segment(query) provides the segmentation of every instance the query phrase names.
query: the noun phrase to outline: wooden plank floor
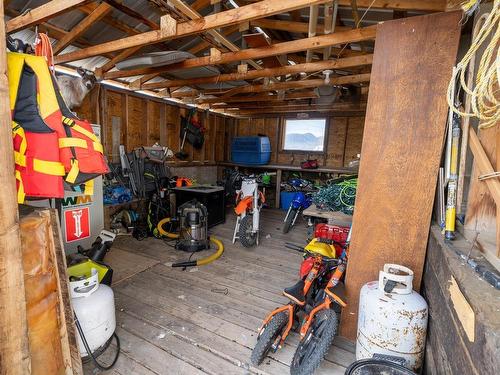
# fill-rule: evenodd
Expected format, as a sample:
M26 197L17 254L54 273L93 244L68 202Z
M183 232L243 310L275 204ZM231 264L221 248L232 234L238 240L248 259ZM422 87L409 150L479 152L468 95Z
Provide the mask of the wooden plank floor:
M188 254L175 250L160 240L149 238L139 242L129 236L118 237L106 260L113 267L116 276L113 287L116 303L118 334L121 341L122 353L114 369L103 374L139 375L196 374L289 374L289 366L298 342L298 336L295 332L288 338L284 347L276 353L272 354L257 368L249 364L250 354L256 339L256 331L267 312L288 301L281 294L282 289L296 282L301 255L282 246L285 241L305 244L306 230L304 221L299 221L288 235L281 234L281 221L285 215L283 211L269 209L262 212L262 230L260 247L245 249L237 242L234 246L231 242L235 219L230 213L225 224L212 228L211 234L222 240L225 247L224 255L214 263L185 271L169 267L172 262L186 258ZM337 337L334 344L316 374L344 374L345 367L354 361L354 346L349 342ZM85 374L96 374L101 373L88 364ZM104 355L102 361L108 360L110 355Z

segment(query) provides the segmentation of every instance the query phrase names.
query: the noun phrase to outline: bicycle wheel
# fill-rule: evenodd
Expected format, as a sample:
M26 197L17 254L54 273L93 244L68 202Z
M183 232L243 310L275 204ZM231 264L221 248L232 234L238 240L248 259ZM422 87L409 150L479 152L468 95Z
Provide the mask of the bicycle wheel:
M338 327L338 321L337 314L331 309L318 311L308 331L299 344L292 360L290 371L291 375L311 375L319 366L330 347L332 343Z
M254 366L258 366L264 359L267 355L272 345L277 338L281 333L283 329L288 321L288 312L282 310L282 312L275 314L271 319L264 327L262 332L258 339L256 344L252 352L251 357L251 362Z

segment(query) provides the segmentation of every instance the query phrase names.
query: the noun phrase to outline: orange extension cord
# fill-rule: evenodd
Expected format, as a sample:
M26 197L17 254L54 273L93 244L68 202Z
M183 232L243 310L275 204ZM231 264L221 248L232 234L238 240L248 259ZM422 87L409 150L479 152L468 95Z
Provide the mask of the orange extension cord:
M43 33L38 33L35 43L35 55L40 56L44 56L46 59L49 67L52 71L54 69L53 58L53 52L51 43L49 38L47 34Z

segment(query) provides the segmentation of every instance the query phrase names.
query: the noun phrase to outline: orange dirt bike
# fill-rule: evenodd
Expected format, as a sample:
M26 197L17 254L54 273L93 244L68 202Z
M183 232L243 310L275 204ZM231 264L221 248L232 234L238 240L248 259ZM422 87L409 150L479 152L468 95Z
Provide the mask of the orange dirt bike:
M341 308L346 306L343 295L343 285L342 280L346 268L348 247L350 236L350 230L344 242L315 238L304 248L289 244L286 246L297 250L304 251L304 259L300 268L300 281L293 286L284 290L283 294L290 299L289 303L274 310L264 320L258 332L257 342L252 352L251 359L252 364L259 365L271 350L275 352L283 345L291 330L295 330L300 333L300 341L293 358L290 368L291 375L305 375L312 374L320 364L330 347L337 332Z

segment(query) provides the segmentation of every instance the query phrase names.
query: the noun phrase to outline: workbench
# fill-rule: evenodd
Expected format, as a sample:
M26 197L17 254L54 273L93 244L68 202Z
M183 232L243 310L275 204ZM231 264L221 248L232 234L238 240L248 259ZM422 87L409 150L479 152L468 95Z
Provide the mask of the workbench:
M351 226L352 222L352 216L339 211L333 211L321 210L317 208L314 204L310 206L301 213L305 216L320 218L328 220L328 224L342 226Z
M280 208L280 190L282 179L282 171L294 171L308 173L346 175L354 175L358 173L358 168L326 168L308 169L304 169L299 166L295 166L278 164L256 165L249 165L237 164L229 162L220 162L219 165L222 166L233 167L238 170L240 168L258 169L264 171L271 170L276 172L276 193L275 204L276 208Z

